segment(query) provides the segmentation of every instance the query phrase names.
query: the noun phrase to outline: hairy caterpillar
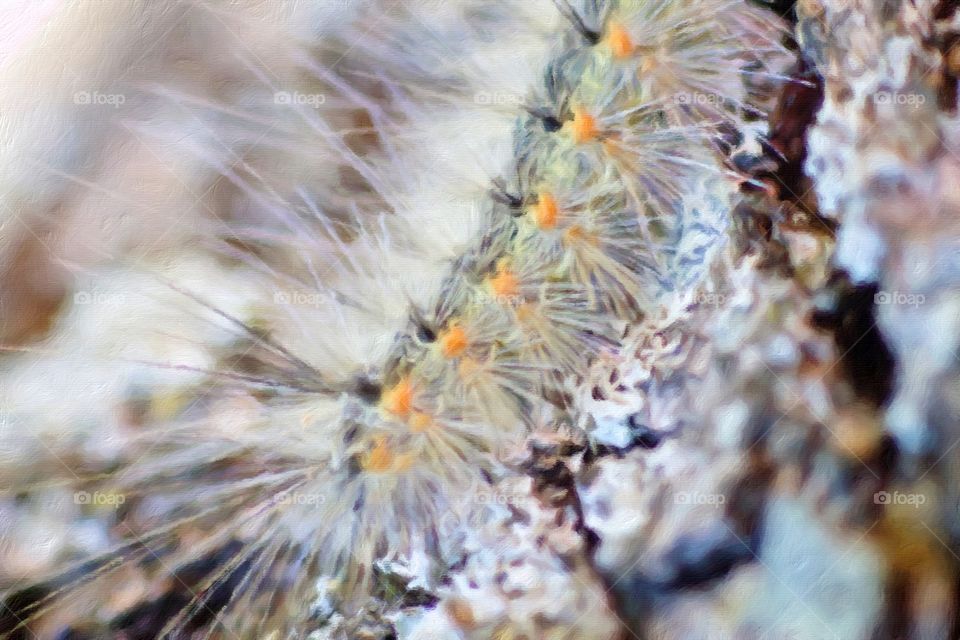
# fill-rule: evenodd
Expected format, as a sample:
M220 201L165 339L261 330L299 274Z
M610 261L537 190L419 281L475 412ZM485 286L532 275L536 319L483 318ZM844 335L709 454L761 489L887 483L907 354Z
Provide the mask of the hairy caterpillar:
M120 520L131 540L29 588L8 592L0 630L6 638L52 615L70 598L92 598L98 583L143 562L152 580L184 581L192 570L188 598L171 617L152 621L145 637L304 637L321 624L310 611L320 577L330 577L340 609L355 613L370 597L376 561L422 554L436 564L424 573L434 580L456 559L438 526L446 513L476 509L468 494L503 471L503 455L542 421L576 421L571 386L596 355L616 348L623 325L655 311L663 300L690 286L684 260L690 260L684 198L702 180L720 180L732 195L736 180L718 152L724 136L744 128L763 106L751 83L777 75L764 70L764 56L779 49L780 27L761 10L735 0L651 3L627 0L560 9L570 22L546 71L544 87L533 92L517 122L512 161L494 197L462 203L418 203L418 179L404 180L403 154L427 142L402 140L412 122L459 90L453 70L405 70L410 76L367 78L370 93L412 86L376 124L385 164L378 168L336 131L347 108L324 119L309 111L299 112L326 151L345 160L359 184L350 194L304 193L295 209L254 166L243 165L245 175L205 157L244 190L252 204L243 246L226 243L222 254L244 261L260 277L269 302L254 325L178 286L204 313L236 331L241 357L218 364L212 396L230 381L249 391L245 417L229 425L212 425L209 416L178 412L138 434L115 460L64 480L92 496L123 496L131 511ZM369 97L317 64L305 63L347 105L363 104ZM447 206L468 210L443 262L435 249ZM397 49L361 46L357 56L368 68L411 43L397 42ZM134 635L133 611L112 620L114 632ZM28 491L36 478L28 478L14 491Z

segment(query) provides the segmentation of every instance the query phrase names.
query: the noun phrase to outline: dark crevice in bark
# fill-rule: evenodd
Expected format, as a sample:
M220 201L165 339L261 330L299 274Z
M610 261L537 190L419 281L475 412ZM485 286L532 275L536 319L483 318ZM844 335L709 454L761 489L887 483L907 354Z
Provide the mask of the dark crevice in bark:
M832 277L824 296L829 302L814 312L812 319L814 326L832 333L840 356L841 369L857 395L877 408L884 406L890 398L893 390L895 373L895 360L877 324L875 302L875 297L879 290L876 284L854 285L845 273L837 272Z

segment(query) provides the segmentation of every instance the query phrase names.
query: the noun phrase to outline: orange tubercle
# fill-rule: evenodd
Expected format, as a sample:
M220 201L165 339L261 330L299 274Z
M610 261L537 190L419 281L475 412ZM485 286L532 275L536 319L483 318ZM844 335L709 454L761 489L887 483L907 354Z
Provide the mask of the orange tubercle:
M537 204L533 207L531 212L535 222L540 229L547 230L555 228L557 224L559 209L555 198L549 193L539 193Z
M605 40L610 49L613 56L619 59L627 58L633 53L635 46L629 34L622 24L616 23L611 23L608 28Z
M506 299L518 296L520 284L516 274L502 264L498 269L496 274L488 280L490 286L494 294L499 298Z
M597 138L599 134L596 118L582 108L578 107L573 109L574 118L570 124L571 130L571 134L575 143L580 144Z
M413 465L414 459L412 454L408 453L398 455L392 450L385 437L376 437L372 448L362 456L361 465L364 470L376 473L382 473L407 470Z
M376 439L373 447L363 458L362 465L365 470L376 472L384 472L390 470L393 465L395 457L387 443L385 438L380 437Z
M517 317L520 322L526 323L532 318L535 312L534 304L530 302L525 302L518 306L516 310Z
M596 236L578 225L574 225L565 231L563 239L566 244L570 244L578 242L583 242L591 244L596 244L597 240Z
M467 350L469 343L466 333L462 327L458 325L453 325L441 334L439 341L441 352L445 358L455 358L460 356Z
M409 419L409 425L412 432L417 433L422 433L428 430L434 423L431 416L422 412L414 412Z
M406 417L411 412L414 388L409 377L405 376L393 387L385 391L381 400L381 406L387 412L395 416L402 417Z

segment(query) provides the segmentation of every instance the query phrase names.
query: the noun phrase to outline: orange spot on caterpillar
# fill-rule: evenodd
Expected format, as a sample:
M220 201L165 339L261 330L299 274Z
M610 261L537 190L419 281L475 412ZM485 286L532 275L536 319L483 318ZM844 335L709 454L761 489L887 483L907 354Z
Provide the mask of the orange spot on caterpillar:
M409 377L405 376L394 386L384 392L381 402L381 406L386 412L399 417L407 417L411 411L414 388Z
M469 346L469 341L463 328L457 325L454 325L440 335L439 341L441 352L445 358L453 358L461 356Z
M453 599L448 603L447 607L450 615L457 623L461 627L468 630L472 630L476 625L476 621L475 616L471 607L466 601L458 599Z
M370 471L376 473L383 473L393 471L403 471L408 469L412 466L413 458L410 454L396 455L387 443L385 437L377 437L374 442L374 446L362 456L361 467L366 471Z
M548 193L539 194L537 203L531 210L532 215L538 227L544 230L552 229L556 227L558 219L558 206L554 197Z
M516 308L516 314L519 321L525 323L530 320L534 313L534 308L533 303L525 302Z
M573 120L569 123L571 134L575 143L580 144L595 139L599 136L599 130L597 126L596 118L581 108L577 107L573 109Z
M384 472L390 470L393 465L395 457L386 442L385 438L376 438L373 448L363 457L362 465L365 470L377 472Z
M563 239L566 244L572 244L580 242L591 244L597 244L597 237L576 224L568 229L564 233Z
M409 425L412 432L417 433L422 433L428 430L434 423L433 418L428 414L421 412L414 412L409 419Z
M413 466L414 462L414 456L409 453L397 456L396 457L396 462L393 468L398 471L405 471L409 469Z
M605 40L605 42L610 49L612 54L615 58L622 59L628 57L633 53L635 46L626 29L620 23L611 23L608 28Z
M519 295L519 281L515 273L511 272L505 265L500 265L495 276L488 279L489 286L497 297L503 299L512 298Z

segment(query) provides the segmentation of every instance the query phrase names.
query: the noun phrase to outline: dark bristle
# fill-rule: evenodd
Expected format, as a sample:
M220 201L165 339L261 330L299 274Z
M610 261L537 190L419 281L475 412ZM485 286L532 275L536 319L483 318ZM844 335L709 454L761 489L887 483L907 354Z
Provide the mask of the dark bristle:
M565 0L554 0L554 3L558 10L573 26L590 45L595 45L600 41L601 35L599 31L587 27L581 15Z
M436 339L436 334L430 327L425 324L421 324L417 326L416 333L418 339L422 342L427 343L433 343Z
M355 391L356 395L362 400L370 404L374 404L379 401L382 391L381 385L372 381L363 375L356 381Z
M562 123L559 119L554 116L548 116L541 117L543 127L546 132L551 133L558 131L562 128Z

